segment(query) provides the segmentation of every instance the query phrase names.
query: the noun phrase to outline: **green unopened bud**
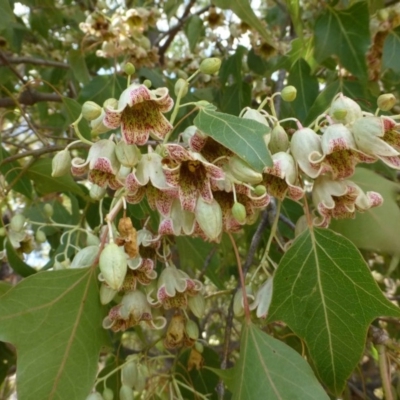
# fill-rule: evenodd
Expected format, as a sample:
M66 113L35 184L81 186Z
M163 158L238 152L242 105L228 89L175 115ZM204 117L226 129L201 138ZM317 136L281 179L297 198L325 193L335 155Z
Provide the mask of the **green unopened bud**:
M53 215L54 210L52 205L50 203L46 203L43 208L43 212L44 214L47 218L51 218Z
M197 318L202 318L204 314L205 310L205 300L203 295L202 294L198 294L194 296L190 296L188 299L188 304L189 308L192 312Z
M87 232L86 235L86 245L89 246L99 246L100 244L100 239L95 235L90 232Z
M82 268L89 267L93 265L96 259L99 252L99 250L98 246L89 246L82 249L75 255L73 260L70 266L70 268Z
M272 129L269 144L269 149L273 155L274 154L280 152L286 152L290 145L289 139L287 134L284 128L279 124L278 124Z
M196 341L194 345L194 347L199 353L203 353L204 349L204 347L202 343L198 341Z
M89 194L92 199L98 201L102 199L105 196L106 192L106 188L103 188L97 185L98 184L93 184L90 189Z
M133 75L135 72L136 71L134 65L131 63L129 62L124 65L124 72L128 75Z
M12 217L10 223L10 229L16 232L21 232L23 228L26 221L26 218L21 214L17 214Z
M286 102L291 102L295 100L297 95L297 90L294 86L288 85L290 86L286 86L281 92L281 98Z
M94 120L100 116L102 111L102 107L92 101L87 101L83 104L82 109L82 114L85 119L89 121L90 121Z
M243 224L246 222L246 210L244 205L238 202L235 202L232 208L232 214L238 223Z
M140 151L136 145L128 145L125 141L121 140L115 147L115 153L118 160L123 166L128 167L132 167L136 165L140 159L141 155Z
M93 392L95 393L88 394L90 395L86 397L86 400L104 400L102 395L98 392Z
M114 109L118 108L118 100L114 98L110 98L106 100L105 100L103 104L103 107L106 108L108 107Z
M144 85L148 88L150 88L152 86L152 82L148 79L147 79L143 81L143 85Z
M43 243L47 241L47 239L45 233L41 230L37 230L35 235L35 239L37 243Z
M205 74L211 75L219 71L221 64L221 60L218 58L212 57L214 58L208 58L203 60L200 65L200 71Z
M101 253L99 260L99 265L104 281L108 284L111 289L118 290L121 288L123 282L126 275L127 269L127 260L126 255L123 249L114 243L109 243L105 247Z
M177 96L181 95L181 99L182 98L187 94L189 85L186 79L179 78L175 84L174 91L175 95Z
M71 158L70 154L68 150L62 150L55 155L52 161L52 177L56 177L54 178L60 177L65 175L70 172L71 166Z
M121 371L121 380L122 384L129 387L129 388L133 388L136 386L137 380L138 371L137 367L137 363L135 359L132 359L132 360L124 365Z
M185 330L187 335L189 339L196 340L199 338L199 329L197 325L194 321L190 320L188 320L186 321Z
M114 399L114 395L113 391L109 388L105 388L102 394L104 400L112 400Z
M195 212L197 221L200 227L208 238L212 241L218 240L222 231L222 211L220 206L218 202L214 200L210 203L203 200L200 195L197 201L196 208Z
M241 182L244 182L248 184L256 184L262 181L263 178L261 173L257 172L251 168L249 164L237 156L233 156L229 158L229 168L234 178L235 178Z
M266 187L263 185L257 185L254 190L253 192L255 196L259 197L260 196L264 195L266 192Z
M389 13L387 9L380 9L377 13L378 20L382 22L384 22L388 20L389 18Z
M345 109L336 109L332 114L332 115L335 119L336 120L341 121L345 120L346 117L348 113L349 112Z
M0 237L2 237L6 236L7 233L6 228L2 227L0 227Z
M132 400L134 399L133 394L133 392L131 388L125 385L122 385L120 389L119 396L120 394L120 400Z
M393 107L396 103L396 99L394 95L390 93L386 94L384 94L379 96L377 100L377 104L380 110L384 111L388 111L393 108Z
M110 303L114 298L117 293L117 290L111 289L107 284L103 283L102 284L100 288L100 301L102 305L105 305Z

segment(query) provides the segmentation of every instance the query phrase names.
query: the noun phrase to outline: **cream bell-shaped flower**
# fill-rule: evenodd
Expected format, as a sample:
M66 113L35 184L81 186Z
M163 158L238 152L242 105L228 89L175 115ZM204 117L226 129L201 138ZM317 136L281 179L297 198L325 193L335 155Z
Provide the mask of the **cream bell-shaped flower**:
M123 138L127 144L131 144L144 145L148 140L150 134L157 139L163 139L171 131L172 127L163 114L171 110L173 106L173 101L168 92L168 89L163 87L152 90L148 89L145 85L133 83L127 89L123 91L119 99L117 108L110 106L105 107L105 116L103 122L105 126L111 129L115 129L121 126L121 132Z
M351 129L355 139L356 144L361 151L374 156L380 159L386 164L392 168L396 169L400 169L400 140L400 125L397 125L395 121L388 117L366 116L355 121Z
M354 138L350 130L344 125L340 123L327 126L321 138L321 145L323 154L321 158L315 160L315 164L318 165L323 164L326 170L330 171L333 179L342 179L350 177L354 174L356 164L361 162L366 163L372 163L376 161L376 158L368 155L357 149Z
M370 191L365 194L360 187L350 180L334 180L328 175L324 175L319 177L315 180L312 192L312 196L313 202L320 216L314 219L314 225L324 227L328 227L331 219L354 218L356 211L362 212L374 207L381 205L383 202L383 198L379 193Z
M283 201L287 193L291 199L296 201L303 197L304 193L304 189L298 185L298 174L296 164L292 156L285 152L279 152L272 155L273 166L264 168L264 183L269 194Z
M321 160L323 156L321 141L321 137L310 128L301 128L293 134L290 145L290 150L293 157L298 164L301 170L310 177L314 179L327 170L318 160Z

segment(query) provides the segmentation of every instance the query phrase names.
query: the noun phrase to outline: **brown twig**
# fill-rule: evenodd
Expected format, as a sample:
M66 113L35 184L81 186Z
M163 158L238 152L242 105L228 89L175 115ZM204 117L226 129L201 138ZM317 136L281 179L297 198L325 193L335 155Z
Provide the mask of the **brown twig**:
M44 93L28 90L26 90L21 93L17 99L9 97L0 99L0 108L14 107L19 104L22 105L32 105L37 103L46 101L55 102L61 102L62 100L61 96L57 94L53 93Z
M0 66L4 65L15 64L27 64L45 66L67 69L69 69L70 68L68 64L61 62L55 61L36 58L26 57L7 57L3 52L3 57L1 57L0 62Z

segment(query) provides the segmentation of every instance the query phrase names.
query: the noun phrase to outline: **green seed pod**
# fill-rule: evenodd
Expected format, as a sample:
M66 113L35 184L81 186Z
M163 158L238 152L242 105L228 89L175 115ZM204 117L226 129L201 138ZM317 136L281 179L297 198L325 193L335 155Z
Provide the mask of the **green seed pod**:
M235 202L232 208L232 214L235 219L241 224L244 224L246 221L246 210L244 205L238 202Z
M68 150L62 150L56 154L52 160L52 177L60 177L65 175L70 172L71 166L71 158L70 154Z
M379 96L377 100L377 104L380 110L384 111L388 111L393 108L393 107L396 103L396 99L394 95L390 93L386 94L384 94Z
M53 215L54 210L52 205L50 203L46 203L43 208L43 212L47 218L51 218Z
M105 247L101 253L99 260L99 265L104 281L108 284L111 289L118 290L120 289L124 280L127 270L127 259L124 250L114 243L109 243Z
M35 235L35 239L37 243L43 243L47 241L47 238L45 234L42 230L37 230Z
M297 95L297 90L294 86L288 85L290 86L286 86L281 92L281 98L286 102L291 102L295 100Z
M97 118L101 115L102 109L99 105L92 101L87 101L83 104L82 109L82 114L85 119L89 121L95 120Z
M21 214L17 214L12 217L10 223L10 229L16 232L21 232L23 228L26 221L26 218Z
M181 92L181 98L182 98L188 93L188 89L189 85L187 81L185 79L179 78L175 84L174 91L175 95L178 96Z
M131 63L129 62L125 64L124 68L124 72L128 75L133 75L135 72L136 71L134 65Z
M208 58L203 60L200 65L200 71L205 74L211 75L219 71L221 64L221 60L218 58L212 57L214 58Z

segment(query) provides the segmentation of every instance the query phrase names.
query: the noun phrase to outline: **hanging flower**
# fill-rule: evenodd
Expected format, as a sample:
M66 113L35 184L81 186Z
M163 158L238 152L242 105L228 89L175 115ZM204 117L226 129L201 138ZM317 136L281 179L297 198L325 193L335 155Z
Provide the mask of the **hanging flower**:
M334 180L328 175L324 175L315 180L312 193L313 202L317 209L321 217L314 220L315 226L328 227L331 218L341 219L342 218L354 218L356 211L362 212L382 204L383 200L382 196L376 192L370 192L364 193L360 187L353 182L348 180L341 180L343 181Z
M270 304L272 299L273 289L273 277L270 277L260 286L255 295L254 302L249 306L250 310L256 310L256 316L259 318L265 318L268 312Z
M290 198L296 201L303 197L304 191L302 187L298 185L298 175L295 161L291 155L285 152L279 152L272 155L273 165L272 167L266 167L264 171L264 183L270 195L275 197L280 200L284 199L287 193Z
M187 150L181 146L176 144L170 144L165 146L168 156L163 161L163 167L167 183L172 187L177 188L179 192L179 197L183 210L194 212L196 207L197 199L200 195L206 202L211 202L213 197L211 189L211 180L219 180L225 178L222 169L206 161L201 154Z
M150 134L158 139L162 139L171 131L172 126L162 114L171 110L173 106L173 101L168 92L168 88L159 88L154 90L150 90L144 85L140 85L134 83L124 90L119 99L117 109L110 106L105 107L106 115L102 123L111 129L115 129L121 126L122 135L127 144L131 144L144 145L148 140Z

